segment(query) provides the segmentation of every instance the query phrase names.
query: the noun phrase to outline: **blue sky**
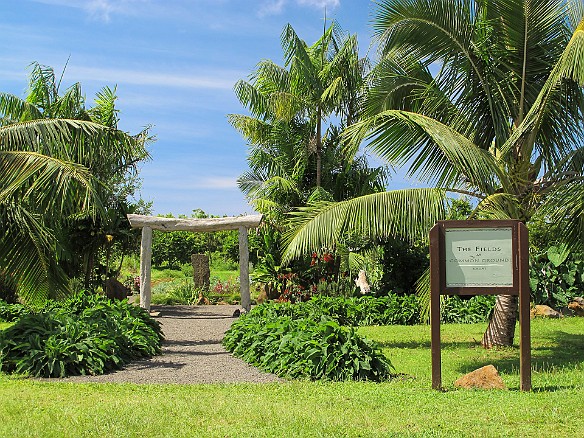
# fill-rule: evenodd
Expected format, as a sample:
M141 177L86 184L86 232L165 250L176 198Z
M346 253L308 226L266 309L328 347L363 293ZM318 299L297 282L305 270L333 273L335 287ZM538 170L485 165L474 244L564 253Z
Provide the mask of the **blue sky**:
M367 0L1 0L0 5L0 90L23 97L27 86L28 65L33 61L52 66L59 75L69 58L62 89L76 82L81 83L90 107L95 93L104 86L117 86L121 129L134 134L149 124L158 140L149 147L153 159L141 167L142 198L154 202L153 213L189 214L197 207L216 215L234 215L253 211L236 186L236 179L246 168L246 145L244 140L227 122L227 113L245 113L232 92L235 81L246 78L262 58L282 63L280 35L285 24L290 23L301 37L310 44L317 40L322 31L325 6L328 19L336 19L346 31L357 34L362 52L367 51L371 38L370 20L374 5Z

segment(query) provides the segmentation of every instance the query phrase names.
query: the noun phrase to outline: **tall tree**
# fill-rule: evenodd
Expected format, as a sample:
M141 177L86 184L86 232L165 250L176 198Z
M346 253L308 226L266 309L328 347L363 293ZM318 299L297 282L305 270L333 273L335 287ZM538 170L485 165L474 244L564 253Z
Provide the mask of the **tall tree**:
M339 199L382 190L385 176L382 169L370 169L364 158L356 158L355 153L347 154L340 147L339 130L357 120L363 100L368 61L359 57L356 37L345 34L334 24L323 31L323 36L309 47L288 24L281 33L285 63L284 68L268 60L260 62L248 81L239 81L234 89L242 104L250 110L250 115L229 114L230 123L248 140L250 148L248 162L251 170L239 178L240 187L257 209L264 212L272 207L285 212L292 207L306 204L311 199ZM339 125L327 124L333 115L338 117ZM349 184L347 178L354 178ZM353 190L349 195L348 188Z
M0 164L2 171L0 178L0 218L4 232L0 242L0 269L13 276L18 286L19 294L27 299L39 299L61 293L67 289L67 278L60 263L66 250L68 237L63 231L68 223L82 216L96 219L107 216L106 211L112 192L111 183L114 175L121 173L147 155L144 148L145 133L131 136L117 129L112 94L106 89L99 95L94 109L86 110L79 83L59 95L59 85L51 68L33 64L31 72L28 96L24 99L0 92Z
M382 55L369 96L367 117L347 129L346 135L354 148L368 138L370 147L391 164L409 166L409 172L435 188L389 192L304 210L297 218L296 228L289 238L288 257L325 245L349 227L371 235L401 235L411 238L424 237L436 220L444 217L445 193L461 193L475 198L478 203L470 218L515 218L526 222L536 217L546 220L573 246L583 246L584 211L584 160L582 116L584 73L584 32L582 2L542 0L381 0L374 21ZM512 345L516 319L516 297L499 296L494 314L483 340L483 346ZM431 66L439 66L436 75L430 72Z

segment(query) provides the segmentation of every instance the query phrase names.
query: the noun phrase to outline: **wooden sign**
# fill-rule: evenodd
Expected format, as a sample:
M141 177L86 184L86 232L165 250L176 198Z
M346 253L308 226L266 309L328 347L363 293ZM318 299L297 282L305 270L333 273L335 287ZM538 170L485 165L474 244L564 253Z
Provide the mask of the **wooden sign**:
M516 220L488 220L484 221L439 221L430 232L431 309L432 363L432 388L441 389L440 314L440 295L481 295L490 294L519 295L520 307L520 362L521 390L531 390L530 307L529 271L528 256L528 232L524 224Z
M459 288L478 287L482 288L503 287L513 287L514 282L513 273L513 231L512 227L482 228L463 228L451 227L445 229L444 241L445 260L445 288Z

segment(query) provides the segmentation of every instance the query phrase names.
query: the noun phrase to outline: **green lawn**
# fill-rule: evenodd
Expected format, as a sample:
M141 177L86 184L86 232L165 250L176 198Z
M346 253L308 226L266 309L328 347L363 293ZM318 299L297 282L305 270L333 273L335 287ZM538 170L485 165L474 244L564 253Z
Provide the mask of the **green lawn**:
M581 419L584 394L584 319L535 320L532 325L533 363L533 393L518 392L518 349L485 351L477 344L486 325L442 325L443 381L448 391L440 392L430 390L429 326L360 328L361 333L380 342L396 367L396 371L408 375L402 379L382 384L362 383L331 383L296 382L262 385L113 385L46 382L0 377L0 436L215 436L219 437L266 436L378 437L385 436L584 436L584 423ZM506 391L478 391L454 390L452 383L459 375L488 363L495 364L510 389Z

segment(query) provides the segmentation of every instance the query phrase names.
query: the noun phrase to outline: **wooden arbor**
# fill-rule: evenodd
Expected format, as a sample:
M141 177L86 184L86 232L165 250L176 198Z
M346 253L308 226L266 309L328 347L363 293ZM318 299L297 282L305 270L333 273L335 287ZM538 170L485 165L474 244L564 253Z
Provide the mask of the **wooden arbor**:
M258 227L262 219L262 215L256 215L233 217L194 219L168 218L129 214L127 216L132 228L142 228L140 262L140 306L150 311L151 295L151 266L152 244L152 229L166 232L175 231L208 232L231 230L239 230L239 251L241 306L249 312L251 305L249 275L249 255L247 234L248 229Z

